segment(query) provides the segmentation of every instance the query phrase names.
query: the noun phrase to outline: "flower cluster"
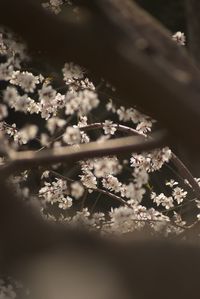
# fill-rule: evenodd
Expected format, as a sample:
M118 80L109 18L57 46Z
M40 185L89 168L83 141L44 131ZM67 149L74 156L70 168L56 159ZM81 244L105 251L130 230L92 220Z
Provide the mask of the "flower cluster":
M59 14L61 11L62 7L64 3L69 4L71 5L71 1L69 0L65 1L67 0L50 0L47 2L42 3L42 6L46 9L47 9L56 14Z
M163 189L158 191L153 181L156 176L160 178L163 168L168 167L172 157L172 151L167 147L145 152L139 152L124 156L105 156L81 160L73 165L66 163L49 164L46 169L39 167L34 175L37 182L41 182L37 188L33 190L30 183L31 172L12 177L12 182L15 182L17 193L27 200L32 198L37 201L43 216L52 220L65 221L73 226L83 224L92 229L97 229L104 233L118 234L131 232L148 227L153 233L178 234L188 225L182 214L181 207L190 203L190 197L194 190L190 182L185 183L185 177L181 181L175 181L173 176L164 184ZM138 111L136 107L117 106L111 98L101 97L101 88L96 89L95 85L87 76L86 70L72 62L66 62L57 77L51 74L46 75L43 71L39 72L29 67L30 58L28 57L26 48L22 42L12 34L4 29L0 30L0 53L4 58L0 64L0 78L5 84L1 92L0 115L0 130L2 143L1 147L6 154L1 154L1 164L7 163L9 155L13 151L22 151L28 149L33 151L44 151L49 148L56 152L61 147L70 147L75 151L80 144L95 141L100 143L106 140L132 134L140 135L147 139L149 132L154 129L155 120ZM42 5L55 13L59 13L62 5L70 1L56 0L51 0ZM22 115L26 115L28 121L22 124L17 119L14 123L10 121L9 115L10 111ZM185 45L185 37L183 33L178 32L171 38L181 45ZM199 198L194 198L197 211L194 222L200 218L198 211L200 207ZM109 85L103 81L104 88L109 90ZM197 178L195 182L200 183Z

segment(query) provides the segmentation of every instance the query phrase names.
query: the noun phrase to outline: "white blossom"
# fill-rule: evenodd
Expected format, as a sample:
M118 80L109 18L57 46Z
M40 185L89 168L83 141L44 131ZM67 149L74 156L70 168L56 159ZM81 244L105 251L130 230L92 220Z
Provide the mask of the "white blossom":
M152 193L151 198L153 199L153 203L154 201L157 205L157 206L161 205L167 209L167 210L173 207L174 206L173 202L173 198L171 196L169 197L166 196L162 193L158 195L157 195L154 193Z
M172 179L168 181L167 180L166 185L172 188L177 185L178 185L178 181L177 183L176 181Z
M109 101L106 105L106 108L107 110L112 112L113 113L117 112L116 111L116 108L113 103L112 99L109 99Z
M49 118L47 121L47 124L46 125L48 129L51 134L55 134L54 133L57 127L58 128L62 128L66 123L67 122L63 119L61 119L57 117L51 117L53 118Z
M105 120L105 122L103 124L103 129L105 134L108 135L106 134L114 135L115 131L117 130L115 125L113 125L113 122L109 120Z
M59 199L59 205L58 203L59 208L65 210L71 207L72 205L72 198L68 196L66 197L61 197L60 201Z
M13 66L8 63L10 62L5 62L7 63L0 63L0 80L9 81L11 79L13 71Z
M75 127L68 126L64 134L63 135L63 141L67 144L73 145L74 144L79 144L81 140L81 136L79 128Z
M184 46L186 42L186 39L185 34L179 31L175 33L172 37L172 38L176 43L177 41L177 44Z
M81 67L77 65L76 65L72 62L68 63L65 63L64 68L62 69L65 82L68 84L72 83L73 82L75 81L73 80L82 79L83 77L83 71Z
M75 113L78 113L79 116L85 115L93 109L97 107L99 103L99 100L97 94L93 91L89 90L85 89L87 90L82 90L75 92L67 92L65 100L66 101L65 112L66 115L71 115Z
M56 179L56 181L51 182L53 183L45 182L44 183L44 187L42 187L39 191L39 197L41 197L45 203L49 203L54 204L56 203L67 204L66 200L65 199L66 197L64 196L68 195L68 187L66 181L65 181L61 179ZM70 203L70 200L69 201Z
M117 178L111 175L106 176L105 179L104 177L102 181L103 187L111 191L118 192L120 191L120 188L122 184L121 184Z
M114 156L112 157L106 157L95 159L89 162L93 163L92 164L92 168L94 169L94 173L96 177L104 177L107 175L115 175L121 172L122 167L119 162L117 158Z
M87 116L80 116L79 121L77 125L80 129L81 128L87 126L87 119L88 121Z
M30 140L34 139L35 138L38 131L38 127L35 125L27 125L27 126L23 128L20 131L19 129L18 135L17 133L14 137L14 140L18 142L19 143L25 144Z
M151 131L152 125L152 121L148 120L145 120L141 122L137 125L136 130L141 133L146 133Z
M84 186L88 188L89 190L94 189L98 188L97 187L97 180L96 178L91 171L86 171L82 174L84 175L80 175L81 180Z
M183 202L184 199L187 195L187 191L185 191L179 187L177 187L173 189L172 195L179 205L181 202Z
M31 73L26 71L20 72L21 71L16 71L12 73L12 77L9 82L15 85L20 86L24 91L29 92L34 92L36 85L40 83L39 78L38 76L35 76Z
M71 196L75 198L76 199L77 199L81 198L84 193L84 188L82 184L80 182L76 181L72 183L71 184Z

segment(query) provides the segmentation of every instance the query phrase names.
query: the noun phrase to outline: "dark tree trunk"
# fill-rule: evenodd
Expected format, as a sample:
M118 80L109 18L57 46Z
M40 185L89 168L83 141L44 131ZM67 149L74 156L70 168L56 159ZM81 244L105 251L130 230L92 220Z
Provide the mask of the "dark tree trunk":
M186 0L186 5L187 25L187 35L189 51L190 51L191 55L196 62L200 65L200 1L198 0Z

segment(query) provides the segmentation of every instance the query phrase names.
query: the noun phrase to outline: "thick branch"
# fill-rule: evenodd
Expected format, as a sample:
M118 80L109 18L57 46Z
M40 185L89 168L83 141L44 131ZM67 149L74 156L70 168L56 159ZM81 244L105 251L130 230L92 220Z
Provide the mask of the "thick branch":
M61 162L68 162L70 163L89 158L97 157L105 155L109 155L120 154L130 152L146 151L149 150L166 145L167 141L167 136L166 131L159 131L151 134L149 138L144 138L144 136L134 136L119 138L102 142L92 142L85 144L70 146L60 147L52 149L48 149L44 151L37 152L31 151L15 152L11 154L10 158L10 162L6 164L0 170L2 174L8 175L15 170L19 171L33 167Z
M189 50L195 61L200 65L200 1L198 0L185 0L186 6L187 20L188 42Z

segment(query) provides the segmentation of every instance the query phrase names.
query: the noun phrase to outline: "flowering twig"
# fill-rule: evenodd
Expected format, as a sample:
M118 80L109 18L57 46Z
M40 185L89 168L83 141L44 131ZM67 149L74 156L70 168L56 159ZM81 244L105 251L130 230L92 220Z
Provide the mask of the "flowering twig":
M182 177L184 177L189 183L194 191L195 194L198 199L200 199L200 187L198 183L193 176L189 170L181 160L173 153L172 154L171 161L177 168Z
M99 192L97 193L103 194L121 203L122 204L130 207L130 205L122 198L106 190L99 188L93 188L95 189L91 189L95 192ZM54 171L50 170L51 173L60 178L69 182L74 182L76 181L68 177L61 175L58 173ZM86 189L84 185L82 186Z
M198 183L195 179L192 174L186 166L175 153L172 152L171 161L177 168L181 176L188 181L194 191L197 198L200 198L200 187ZM119 131L125 132L127 134L142 136L146 137L147 139L147 135L134 129L127 126L122 125L118 124L113 124L112 126L116 128ZM79 129L85 130L88 130L100 128L103 128L104 124L102 123L92 123L94 124L90 124Z

